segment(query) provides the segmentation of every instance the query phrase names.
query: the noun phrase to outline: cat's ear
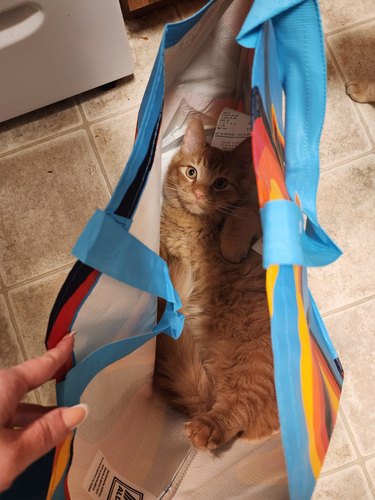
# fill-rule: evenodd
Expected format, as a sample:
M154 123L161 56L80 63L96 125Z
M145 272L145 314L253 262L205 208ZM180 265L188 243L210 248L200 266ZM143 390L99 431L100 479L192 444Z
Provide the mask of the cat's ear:
M195 153L201 151L205 147L206 143L206 137L202 120L197 116L193 116L190 120L187 126L184 136L181 148L181 151L186 154Z
M231 151L231 155L234 160L241 166L247 167L252 164L252 151L251 140L252 139L248 138L241 143L235 148Z

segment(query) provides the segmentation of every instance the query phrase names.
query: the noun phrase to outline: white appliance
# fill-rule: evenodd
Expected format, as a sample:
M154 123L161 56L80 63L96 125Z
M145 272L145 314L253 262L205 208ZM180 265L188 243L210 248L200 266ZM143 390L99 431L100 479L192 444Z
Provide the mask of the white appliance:
M126 76L133 72L133 64L121 10L119 0L38 0L34 1L16 0L0 0L0 122Z

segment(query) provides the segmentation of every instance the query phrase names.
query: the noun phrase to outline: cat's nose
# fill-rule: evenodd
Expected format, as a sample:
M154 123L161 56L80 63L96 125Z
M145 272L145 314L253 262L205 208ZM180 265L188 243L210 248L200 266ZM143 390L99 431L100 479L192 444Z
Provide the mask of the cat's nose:
M202 191L198 190L197 189L194 193L197 200L205 198L205 193Z

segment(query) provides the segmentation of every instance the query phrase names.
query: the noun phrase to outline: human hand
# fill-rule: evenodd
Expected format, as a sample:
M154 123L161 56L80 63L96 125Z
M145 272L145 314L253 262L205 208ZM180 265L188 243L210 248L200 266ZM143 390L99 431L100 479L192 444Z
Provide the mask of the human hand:
M14 479L33 462L45 454L65 439L72 430L85 419L88 413L88 407L80 404L70 408L62 408L46 407L24 403L20 403L21 398L28 392L36 388L52 378L58 369L68 360L72 353L74 342L73 336L67 335L62 339L58 345L41 356L30 360L8 369L0 369L0 492L10 487Z

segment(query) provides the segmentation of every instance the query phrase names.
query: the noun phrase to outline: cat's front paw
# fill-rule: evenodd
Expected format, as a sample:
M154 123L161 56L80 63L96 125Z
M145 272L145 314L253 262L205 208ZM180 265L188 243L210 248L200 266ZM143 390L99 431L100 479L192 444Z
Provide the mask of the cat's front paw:
M186 423L185 428L185 432L187 436L192 442L195 447L203 449L213 450L226 442L225 433L219 424L210 416L194 417L190 422Z
M250 244L248 241L240 242L233 242L232 240L228 241L222 239L221 244L221 253L224 258L228 261L234 263L239 263L247 257L250 249Z

